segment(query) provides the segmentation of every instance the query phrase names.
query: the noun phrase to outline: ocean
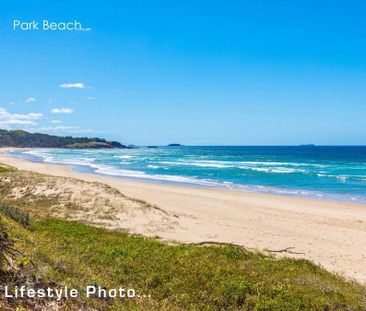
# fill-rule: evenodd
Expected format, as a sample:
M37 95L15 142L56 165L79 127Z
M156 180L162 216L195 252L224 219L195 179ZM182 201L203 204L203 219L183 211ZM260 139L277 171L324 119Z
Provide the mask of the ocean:
M366 146L301 146L297 147L279 146L263 146L259 147L249 146L183 146L172 147L96 150L43 149L23 150L12 151L11 154L25 158L29 160L70 165L75 171L92 173L113 176L117 178L124 178L154 182L179 184L202 187L216 187L301 197L306 197L366 203Z

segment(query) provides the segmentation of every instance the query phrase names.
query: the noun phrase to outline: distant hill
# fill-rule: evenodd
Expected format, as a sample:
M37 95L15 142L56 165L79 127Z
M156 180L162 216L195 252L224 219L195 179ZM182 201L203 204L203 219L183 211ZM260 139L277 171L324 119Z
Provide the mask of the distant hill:
M82 137L76 138L69 136L58 136L39 133L31 133L21 130L0 130L0 147L4 147L37 148L79 148L77 149L86 148L90 149L111 148L128 148L117 141L108 141L104 139L98 138L92 138Z

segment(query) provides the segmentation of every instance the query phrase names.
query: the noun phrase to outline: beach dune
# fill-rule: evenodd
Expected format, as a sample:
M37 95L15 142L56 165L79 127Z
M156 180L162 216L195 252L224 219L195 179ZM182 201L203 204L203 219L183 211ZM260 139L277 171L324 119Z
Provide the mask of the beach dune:
M0 162L24 170L56 176L71 177L87 181L104 183L118 190L125 195L154 204L172 218L169 226L155 226L152 234L151 228L140 227L142 222L135 219L136 224L130 224L130 228L139 227L134 232L169 240L190 243L215 242L234 243L250 249L266 251L283 256L309 259L331 271L366 284L366 205L311 199L289 197L220 189L209 189L132 181L90 174L73 172L69 167L61 165L31 162L2 153L0 155Z

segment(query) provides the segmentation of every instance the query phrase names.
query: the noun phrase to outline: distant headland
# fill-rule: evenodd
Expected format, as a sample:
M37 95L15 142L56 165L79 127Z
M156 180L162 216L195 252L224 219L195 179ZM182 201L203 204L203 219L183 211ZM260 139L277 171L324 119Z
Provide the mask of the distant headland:
M37 133L32 133L22 130L0 130L0 147L36 148L60 148L81 149L122 148L128 148L128 147L116 141L109 141L99 138L76 137L66 136L60 136Z
M317 145L313 144L303 144L299 145L299 147L314 147Z

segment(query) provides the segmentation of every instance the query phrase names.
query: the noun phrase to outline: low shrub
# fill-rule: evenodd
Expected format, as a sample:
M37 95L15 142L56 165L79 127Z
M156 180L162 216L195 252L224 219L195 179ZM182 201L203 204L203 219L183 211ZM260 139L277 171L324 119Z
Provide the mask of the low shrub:
M14 220L24 227L30 227L31 225L30 217L28 212L23 211L4 202L0 202L0 213L7 217L8 217Z

